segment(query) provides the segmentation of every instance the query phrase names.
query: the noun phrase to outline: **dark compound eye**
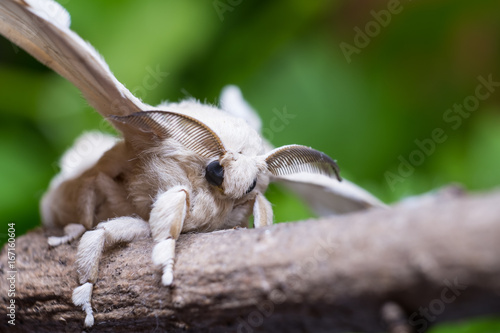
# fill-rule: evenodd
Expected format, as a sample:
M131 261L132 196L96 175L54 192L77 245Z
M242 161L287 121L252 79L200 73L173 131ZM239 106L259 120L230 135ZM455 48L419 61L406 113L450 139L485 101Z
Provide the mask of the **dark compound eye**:
M224 177L224 170L222 166L220 165L219 161L212 161L206 168L206 172L205 177L210 184L214 185L219 186L222 184Z
M251 186L250 186L245 194L247 194L251 192L255 187L257 182L257 178L255 178Z

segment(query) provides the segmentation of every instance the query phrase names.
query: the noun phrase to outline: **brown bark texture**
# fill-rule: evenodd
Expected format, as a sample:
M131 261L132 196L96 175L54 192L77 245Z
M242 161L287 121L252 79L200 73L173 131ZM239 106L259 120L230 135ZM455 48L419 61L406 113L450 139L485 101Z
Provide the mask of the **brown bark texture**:
M324 219L279 224L260 229L236 229L207 233L181 235L178 242L173 287L162 287L160 271L151 263L152 240L145 240L120 245L106 251L100 265L99 278L94 288L92 305L95 312L95 326L86 332L174 332L179 331L206 332L349 332L358 331L377 332L390 330L422 332L435 323L500 312L500 192L470 195L434 195L410 200L387 209L380 209ZM2 301L0 308L0 331L27 332L78 332L83 330L84 313L71 302L72 291L77 285L77 274L74 266L77 242L52 248L47 245L47 237L57 231L38 228L15 240L15 297L8 296L12 274L8 265L8 249L4 247L0 256L0 286ZM15 326L8 324L11 298L15 301Z

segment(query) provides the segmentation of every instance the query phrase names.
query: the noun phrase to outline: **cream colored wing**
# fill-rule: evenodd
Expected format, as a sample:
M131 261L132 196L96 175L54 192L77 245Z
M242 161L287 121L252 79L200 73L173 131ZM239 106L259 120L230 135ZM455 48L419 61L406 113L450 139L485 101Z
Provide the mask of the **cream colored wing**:
M375 207L386 208L387 206L367 191L345 179L341 181L321 174L301 173L296 173L278 177L273 177L272 181L282 183L298 195L303 200L320 216L324 216L349 213Z
M114 76L105 62L92 46L80 38L77 34L70 30L70 16L64 8L54 1L50 0L0 0L0 33L44 64L74 84L82 93L92 107L105 117L112 115L125 115L151 108L132 95Z
M220 105L221 109L231 114L236 117L244 119L250 126L260 133L262 128L262 123L260 117L250 105L243 97L240 89L236 86L232 85L229 85L224 87L221 93L220 100Z

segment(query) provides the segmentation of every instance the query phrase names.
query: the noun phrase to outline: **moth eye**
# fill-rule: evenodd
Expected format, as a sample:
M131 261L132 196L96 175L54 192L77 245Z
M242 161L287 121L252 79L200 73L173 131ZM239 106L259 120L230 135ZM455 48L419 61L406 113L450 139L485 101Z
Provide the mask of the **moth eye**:
M212 161L206 168L206 170L205 177L210 184L214 185L219 186L222 184L224 177L224 170L222 166L220 165L219 161Z
M255 187L257 182L257 178L255 178L252 184L248 189L245 194L247 194L251 192Z

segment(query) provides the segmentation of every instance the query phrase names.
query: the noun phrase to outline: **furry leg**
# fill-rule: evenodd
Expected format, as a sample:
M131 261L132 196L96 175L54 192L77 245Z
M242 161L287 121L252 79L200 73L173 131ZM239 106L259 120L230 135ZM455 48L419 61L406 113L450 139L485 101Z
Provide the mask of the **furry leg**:
M48 238L48 243L49 245L54 247L58 246L62 244L69 243L75 239L76 239L82 236L85 231L86 230L84 226L80 224L75 224L71 223L73 224L69 224L64 227L64 236L60 237L57 237L53 236Z
M77 306L81 306L82 310L86 312L85 326L89 327L93 325L94 321L91 305L91 298L93 286L97 279L98 273L98 266L105 246L108 247L120 242L130 242L134 240L149 237L150 231L148 223L139 218L125 217L121 217L105 222L99 223L95 230L87 231L81 238L78 248L76 263L80 286L75 289L72 297L73 303Z
M184 221L189 207L189 197L188 190L181 186L176 186L158 196L153 206L149 221L153 238L156 242L152 254L152 260L154 264L161 267L163 271L162 278L162 284L166 286L171 285L173 281L173 267L175 255L175 242L178 238L182 230Z
M84 322L84 327L91 327L94 323L94 319L91 304L91 299L93 287L93 283L88 282L76 288L73 292L72 299L73 303L77 306L81 306L83 311L87 314Z
M270 203L261 193L257 193L255 200L253 211L254 221L254 228L258 228L274 224L273 223L273 213L272 208Z

